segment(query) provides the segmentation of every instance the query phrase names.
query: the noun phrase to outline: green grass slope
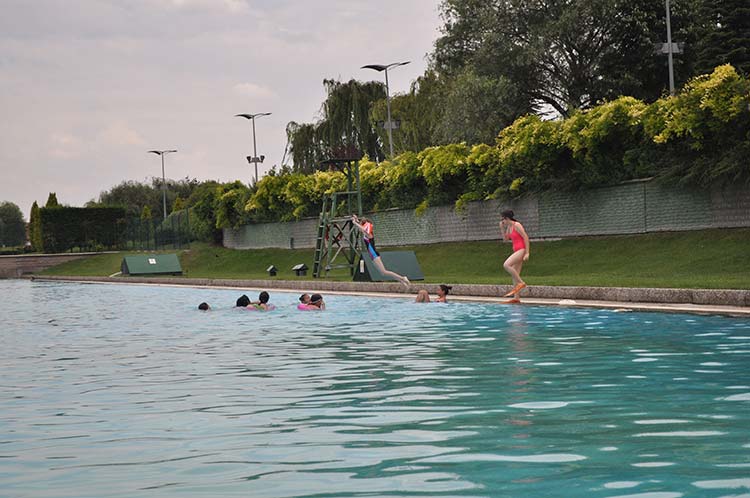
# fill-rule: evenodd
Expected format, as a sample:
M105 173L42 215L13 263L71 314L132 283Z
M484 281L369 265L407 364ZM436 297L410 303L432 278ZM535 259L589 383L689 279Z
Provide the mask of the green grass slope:
M532 242L530 260L524 265L523 278L532 285L750 289L750 229L727 229L611 237L582 238L553 241ZM427 282L510 284L510 278L502 268L502 262L511 253L510 244L496 241L448 243L381 249L388 250L415 250ZM303 262L312 267L313 250L270 249L258 250L233 250L201 244L193 244L190 251L179 253L186 277L254 279L269 278L265 270L271 263L279 269L278 279L312 279L308 272L308 277L296 277L291 270L291 266ZM49 275L109 275L118 271L124 254L100 254L84 260L69 262L40 273ZM348 275L341 271L329 278L348 281Z

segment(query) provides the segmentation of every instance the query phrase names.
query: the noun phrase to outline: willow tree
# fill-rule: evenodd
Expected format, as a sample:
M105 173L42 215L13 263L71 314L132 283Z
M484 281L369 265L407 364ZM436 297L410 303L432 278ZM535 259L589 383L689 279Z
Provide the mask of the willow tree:
M312 172L320 161L331 156L333 150L339 147L355 147L373 159L384 159L382 144L374 125L370 120L370 109L375 102L386 98L385 84L378 82L361 82L353 79L347 82L342 82L327 78L323 83L327 96L321 107L322 118L315 123L307 123L299 124L292 121L287 127L290 155L294 163L294 172Z

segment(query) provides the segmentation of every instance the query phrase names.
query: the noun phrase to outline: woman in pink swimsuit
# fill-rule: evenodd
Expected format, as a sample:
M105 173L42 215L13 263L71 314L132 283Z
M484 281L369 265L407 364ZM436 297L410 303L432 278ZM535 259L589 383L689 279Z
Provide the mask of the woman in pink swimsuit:
M511 275L514 285L513 289L502 297L513 297L505 304L520 303L520 291L526 287L526 283L521 279L520 275L522 268L523 262L528 261L530 252L530 245L529 238L522 224L514 218L514 212L511 210L506 210L501 213L500 229L503 236L503 240L511 240L513 245L513 252L505 261L503 265L504 269Z

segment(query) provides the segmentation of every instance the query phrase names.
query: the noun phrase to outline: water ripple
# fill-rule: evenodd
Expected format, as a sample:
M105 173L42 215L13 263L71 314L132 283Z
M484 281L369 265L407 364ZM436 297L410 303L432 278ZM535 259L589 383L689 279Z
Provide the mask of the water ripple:
M2 375L0 386L0 495L24 498L118 498L126 496L254 496L293 498L330 496L379 497L424 496L570 496L570 483L580 483L579 495L606 496L637 487L637 497L661 498L695 494L696 489L737 489L747 487L748 365L748 323L733 318L526 306L513 308L489 304L417 305L405 299L328 296L326 313L299 313L295 308L297 293L270 292L277 309L271 313L248 313L231 306L238 295L259 290L245 290L0 281L0 332ZM205 313L194 310L198 302L211 302L214 311Z

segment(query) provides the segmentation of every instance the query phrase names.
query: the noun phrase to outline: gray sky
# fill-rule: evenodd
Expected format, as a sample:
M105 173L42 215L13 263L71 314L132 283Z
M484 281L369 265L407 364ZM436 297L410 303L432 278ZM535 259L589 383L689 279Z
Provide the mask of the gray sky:
M253 174L244 157L252 154L251 122L233 115L240 113L273 112L255 121L259 154L267 156L260 173L281 162L286 142L285 127L289 121L308 122L316 120L324 97L323 78L381 80L383 74L358 69L365 64L412 60L411 64L389 71L391 94L402 92L427 68L425 58L439 34L438 0L0 0L0 193L0 200L17 203L27 219L34 199L42 206L52 191L61 203L78 207L124 180L145 181L162 174L158 156L145 153L150 149L179 149L166 157L166 177L250 181Z

